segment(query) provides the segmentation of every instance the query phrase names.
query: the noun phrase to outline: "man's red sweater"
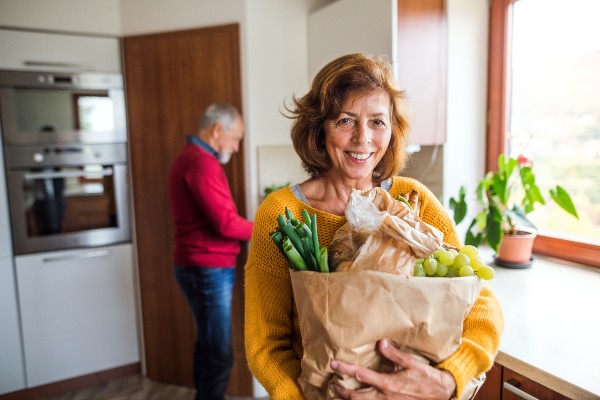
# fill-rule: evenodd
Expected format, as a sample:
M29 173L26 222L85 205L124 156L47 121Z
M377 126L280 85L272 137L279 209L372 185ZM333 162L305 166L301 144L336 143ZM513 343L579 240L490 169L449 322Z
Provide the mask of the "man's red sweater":
M230 267L236 265L236 256L240 250L239 241L250 239L253 226L252 222L240 216L234 203L226 176L216 157L198 145L188 142L171 167L169 182L169 196L175 228L174 264L182 266L209 267Z

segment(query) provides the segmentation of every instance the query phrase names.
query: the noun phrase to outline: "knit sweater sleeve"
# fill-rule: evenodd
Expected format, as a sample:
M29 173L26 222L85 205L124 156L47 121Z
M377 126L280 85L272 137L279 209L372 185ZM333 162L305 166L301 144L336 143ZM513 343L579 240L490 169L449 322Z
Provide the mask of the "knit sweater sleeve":
M284 212L284 207L299 203L287 187L268 196L259 207L255 217L255 226L251 241L249 255L245 270L245 341L248 364L252 373L268 392L272 400L284 400L305 399L297 380L301 371L300 363L301 353L299 331L295 329L293 320L294 308L293 295L287 262L272 242L268 234L277 227L276 217ZM292 207L293 212L298 207Z
M470 380L491 368L498 351L504 324L502 309L496 297L489 286L485 285L463 324L463 332L461 344L455 353L436 367L446 370L452 374L456 382L456 397L459 398ZM420 206L420 216L422 220L444 232L444 242L458 247L462 246L451 219L438 199L423 185L416 180L397 177L394 181L390 191L391 195L405 194L414 189L419 192Z

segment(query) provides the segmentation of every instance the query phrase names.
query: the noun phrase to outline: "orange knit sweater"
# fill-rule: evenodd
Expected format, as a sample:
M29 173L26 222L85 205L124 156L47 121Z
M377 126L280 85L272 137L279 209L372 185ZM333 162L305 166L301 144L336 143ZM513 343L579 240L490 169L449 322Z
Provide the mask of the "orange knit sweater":
M303 353L298 318L289 275L289 265L268 236L277 226L276 217L283 213L286 206L297 216L301 216L301 210L305 207L310 214L317 214L318 234L321 245L328 247L336 230L346 222L345 217L329 214L313 208L298 200L289 188L284 188L269 195L260 206L256 215L249 255L245 270L245 344L249 368L273 400L305 399L298 382L301 371L300 361ZM455 353L436 367L449 371L455 378L457 385L457 396L459 399L466 384L474 377L490 369L498 350L503 324L503 317L499 302L486 284L464 323L462 343ZM389 192L392 196L403 195L414 189L419 193L420 215L423 221L436 227L444 233L444 242L456 246L461 245L452 222L443 206L427 188L416 180L395 176Z

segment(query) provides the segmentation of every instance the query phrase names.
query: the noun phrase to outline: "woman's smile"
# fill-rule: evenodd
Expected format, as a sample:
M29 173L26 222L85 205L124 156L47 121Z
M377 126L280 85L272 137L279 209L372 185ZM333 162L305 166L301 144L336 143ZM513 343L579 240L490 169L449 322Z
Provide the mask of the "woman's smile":
M350 152L346 152L347 155L353 160L357 162L363 162L367 160L373 153L366 153Z

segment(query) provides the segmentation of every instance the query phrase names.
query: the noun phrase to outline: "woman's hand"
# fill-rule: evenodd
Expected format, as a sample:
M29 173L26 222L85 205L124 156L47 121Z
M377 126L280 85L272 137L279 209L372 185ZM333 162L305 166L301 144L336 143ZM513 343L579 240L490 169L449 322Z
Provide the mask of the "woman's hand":
M382 355L394 363L394 372L388 373L379 373L366 368L335 360L331 362L331 366L335 372L343 373L351 376L370 387L354 390L346 389L332 382L331 386L336 399L354 400L367 399L410 399L449 400L453 395L457 386L450 372L437 369L418 361L409 354L402 352L389 344L389 340L383 339L377 344Z

